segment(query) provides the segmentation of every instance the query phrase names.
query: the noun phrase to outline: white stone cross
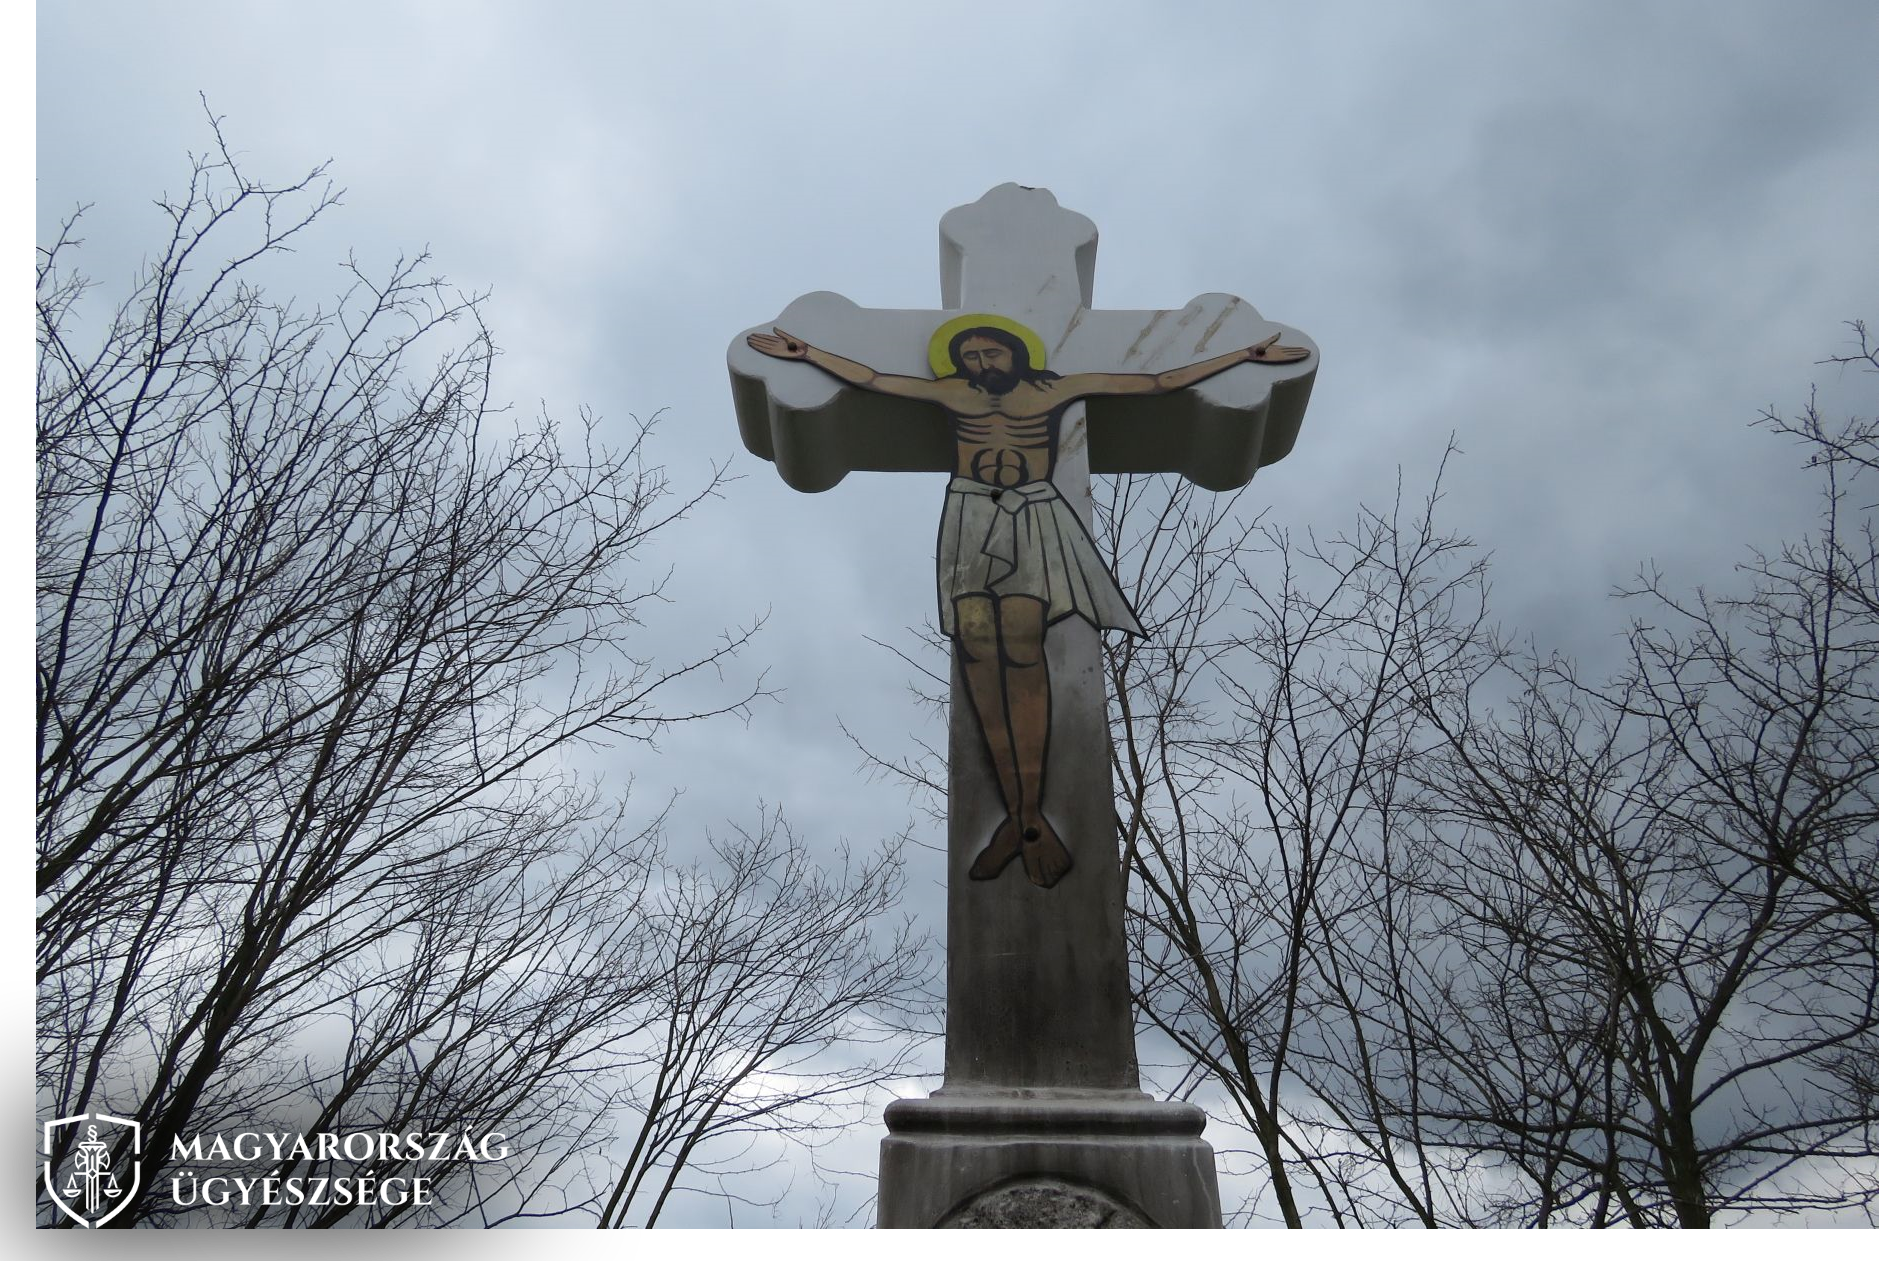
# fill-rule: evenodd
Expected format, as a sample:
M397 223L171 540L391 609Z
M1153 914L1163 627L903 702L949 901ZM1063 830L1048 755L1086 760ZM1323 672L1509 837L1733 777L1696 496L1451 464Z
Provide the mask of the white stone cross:
M1292 448L1317 369L1317 350L1301 332L1268 322L1240 298L1207 293L1177 311L1093 311L1096 227L1043 191L1006 183L941 218L942 310L866 310L831 292L810 293L731 341L728 361L743 442L800 491L825 491L856 470L951 472L940 536L940 621L955 643L948 810L948 1006L945 1086L931 1098L891 1104L883 1150L880 1225L932 1225L993 1212L974 1198L1014 1179L1043 1178L1074 1203L1103 1195L1164 1226L1219 1225L1211 1151L1198 1135L1205 1118L1192 1106L1154 1103L1138 1090L1098 625L1135 631L1134 620L1089 540L1089 473L1176 472L1211 490L1234 489ZM1007 367L1049 369L1025 378L998 376L999 356Z

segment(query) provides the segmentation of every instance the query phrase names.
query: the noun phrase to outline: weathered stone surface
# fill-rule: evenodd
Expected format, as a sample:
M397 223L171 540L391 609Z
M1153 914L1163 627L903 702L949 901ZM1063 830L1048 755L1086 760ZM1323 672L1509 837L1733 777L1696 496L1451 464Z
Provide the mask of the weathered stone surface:
M1002 1229L1089 1229L1150 1228L1153 1224L1134 1208L1099 1189L1059 1179L1035 1178L1019 1180L978 1194L953 1210L938 1224L943 1228Z

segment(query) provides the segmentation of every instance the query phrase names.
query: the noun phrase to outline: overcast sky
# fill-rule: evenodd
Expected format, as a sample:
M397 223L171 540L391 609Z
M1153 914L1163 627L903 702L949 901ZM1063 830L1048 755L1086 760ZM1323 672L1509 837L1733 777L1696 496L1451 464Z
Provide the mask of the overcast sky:
M1055 4L206 4L42 4L37 27L37 232L86 202L86 269L113 291L159 235L151 197L184 183L188 153L209 145L202 93L253 176L282 180L330 158L345 204L302 244L295 276L307 301L331 295L348 249L371 268L428 247L441 274L490 296L487 314L502 350L496 395L567 418L586 405L613 425L663 410L658 452L681 484L733 453L743 478L673 539L674 598L649 640L671 655L768 609L769 624L749 659L783 695L748 724L678 732L659 755L620 754L648 798L683 787L685 828L750 818L762 799L820 841L872 845L915 817L903 791L863 780L837 718L891 752L921 718L904 693L905 667L866 639L900 640L930 614L939 475L857 474L824 495L798 495L738 445L723 357L728 339L808 290L833 289L866 306L938 306L937 219L1004 180L1042 186L1099 225L1098 305L1176 308L1198 293L1226 290L1315 338L1324 360L1296 451L1252 487L1277 522L1333 530L1390 494L1398 466L1424 486L1451 431L1465 454L1450 467L1444 521L1493 549L1496 614L1505 625L1596 663L1622 620L1605 593L1649 559L1679 583L1722 582L1745 547L1804 529L1815 507L1792 448L1748 424L1766 407L1796 410L1816 381L1829 411L1874 410L1871 384L1814 364L1845 347L1846 319L1879 320L1879 159L1873 143L1879 8L1866 0L1805 3ZM919 905L938 910L939 857L920 857Z

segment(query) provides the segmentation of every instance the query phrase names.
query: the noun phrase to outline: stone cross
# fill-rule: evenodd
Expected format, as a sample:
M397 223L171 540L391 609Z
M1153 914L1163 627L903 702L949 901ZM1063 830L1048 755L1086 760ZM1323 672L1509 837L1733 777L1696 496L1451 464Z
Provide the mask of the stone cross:
M1099 630L1142 631L1090 539L1090 473L1177 472L1209 490L1235 489L1292 448L1317 368L1315 346L1234 296L1208 293L1173 311L1094 311L1095 226L1041 190L1006 183L941 218L942 310L866 310L833 293L810 293L732 341L728 359L742 440L798 490L826 491L853 470L949 472L938 547L940 623L954 643L948 794L948 961L945 1084L929 1098L900 1100L887 1108L878 1213L879 1225L1220 1225L1216 1176L1198 1108L1151 1100L1138 1088Z

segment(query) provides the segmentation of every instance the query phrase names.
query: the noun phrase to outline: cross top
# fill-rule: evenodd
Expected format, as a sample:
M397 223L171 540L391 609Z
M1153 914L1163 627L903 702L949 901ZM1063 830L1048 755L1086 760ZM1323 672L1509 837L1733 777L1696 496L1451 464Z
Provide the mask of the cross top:
M990 307L1031 286L1034 314L1047 303L1053 307L1071 298L1078 307L1092 308L1097 228L1088 217L1060 207L1050 191L1007 183L991 189L976 202L949 210L940 221L942 306L951 309ZM969 278L966 259L973 260Z

